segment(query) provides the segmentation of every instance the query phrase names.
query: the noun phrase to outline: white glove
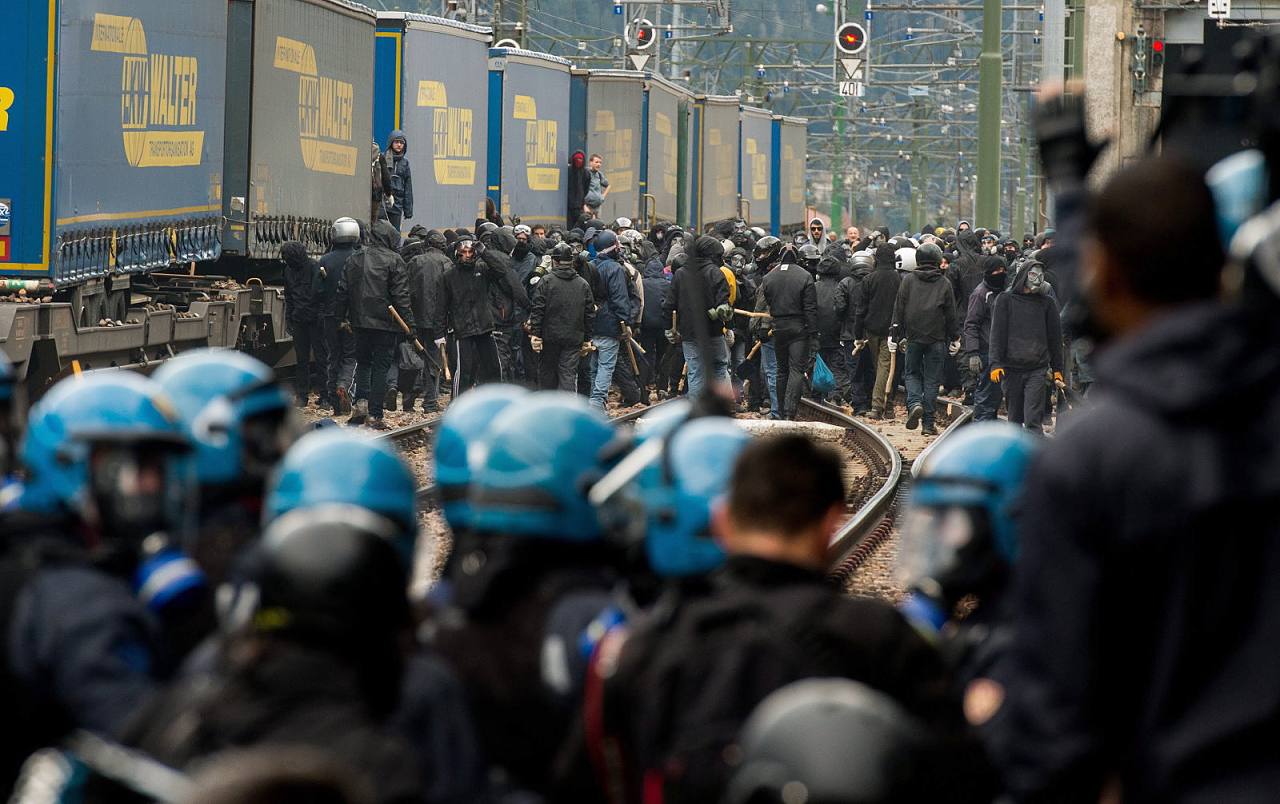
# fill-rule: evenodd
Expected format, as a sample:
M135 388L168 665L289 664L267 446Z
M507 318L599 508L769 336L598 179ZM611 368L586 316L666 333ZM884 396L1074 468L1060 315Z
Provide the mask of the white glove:
M735 335L732 329L726 330L724 335L726 344L728 348L732 348L735 342Z
M537 336L530 336L530 344L533 351L537 353L541 353L543 346L543 342L541 338Z
M438 347L444 346L446 342L446 337L442 337L435 340L434 344Z
M950 343L949 348L949 354L954 356L960 351L960 347L961 343L959 339L958 339Z
M886 342L886 346L891 353L897 351L898 347L898 342L892 338L888 338Z

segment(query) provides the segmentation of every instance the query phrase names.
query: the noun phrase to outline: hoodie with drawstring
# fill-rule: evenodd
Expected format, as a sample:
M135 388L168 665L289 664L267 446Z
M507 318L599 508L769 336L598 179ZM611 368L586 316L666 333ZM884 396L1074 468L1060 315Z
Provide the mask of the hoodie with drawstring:
M414 214L414 202L411 170L408 155L407 138L402 130L391 131L385 158L391 181L389 194L395 198L396 205L402 212L404 219L411 219ZM390 146L397 140L403 142L405 146L402 154L396 155Z
M1056 372L1063 371L1063 354L1060 322L1057 305L1047 293L1047 285L1039 292L1025 293L1028 271L1024 269L1015 279L1009 292L998 294L993 302L990 342L990 367L1016 371L1026 371L1050 367Z

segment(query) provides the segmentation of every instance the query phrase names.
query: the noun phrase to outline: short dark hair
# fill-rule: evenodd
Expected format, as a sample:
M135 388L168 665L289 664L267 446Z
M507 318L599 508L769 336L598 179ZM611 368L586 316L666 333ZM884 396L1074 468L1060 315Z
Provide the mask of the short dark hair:
M1123 270L1132 293L1142 300L1160 305L1211 299L1218 294L1225 255L1215 222L1214 202L1201 171L1175 158L1162 157L1137 161L1114 174L1092 201L1088 228L1108 254Z
M603 161L603 157L598 153L592 153L589 158L588 161L596 159Z
M841 458L834 449L802 435L784 434L755 439L745 448L736 461L731 481L728 508L732 520L789 536L802 532L820 522L833 505L841 504L845 498Z

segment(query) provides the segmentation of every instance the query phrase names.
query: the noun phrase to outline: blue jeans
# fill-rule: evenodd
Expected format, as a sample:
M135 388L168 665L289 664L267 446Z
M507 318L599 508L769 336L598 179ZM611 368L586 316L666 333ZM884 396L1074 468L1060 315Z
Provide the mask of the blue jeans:
M689 397L693 398L701 395L705 382L701 360L696 341L684 341L681 346L688 368L687 380ZM723 335L709 339L710 354L713 364L712 368L716 377L723 382L729 382L729 351Z
M762 372L765 376L770 402L770 410L769 419L781 419L781 413L777 396L777 363L775 347L772 340L761 344L761 360Z
M988 361L983 357L983 368L977 376L974 394L974 421L986 421L995 419L1002 399L1002 389L1000 384L992 382L989 377Z
M619 339L607 336L593 336L592 341L596 348L595 372L593 385L589 402L594 406L603 409L606 403L609 389L612 383L613 375L617 362L619 351Z
M943 342L923 344L908 340L905 369L905 380L908 411L917 405L923 406L923 423L931 426L934 422L936 401L943 362L947 354L947 344Z

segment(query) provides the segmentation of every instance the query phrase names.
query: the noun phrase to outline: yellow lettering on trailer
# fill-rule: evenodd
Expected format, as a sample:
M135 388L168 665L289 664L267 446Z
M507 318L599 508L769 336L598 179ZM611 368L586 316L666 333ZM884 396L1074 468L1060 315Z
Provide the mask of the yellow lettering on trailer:
M8 111L12 106L15 100L15 92L9 87L0 86L0 132L7 131L8 127L9 116Z
M308 170L351 176L355 175L359 162L357 148L350 144L354 130L354 86L350 83L319 74L318 61L314 48L309 44L278 35L274 55L274 67L299 74L298 95L298 122L301 152L304 165Z

